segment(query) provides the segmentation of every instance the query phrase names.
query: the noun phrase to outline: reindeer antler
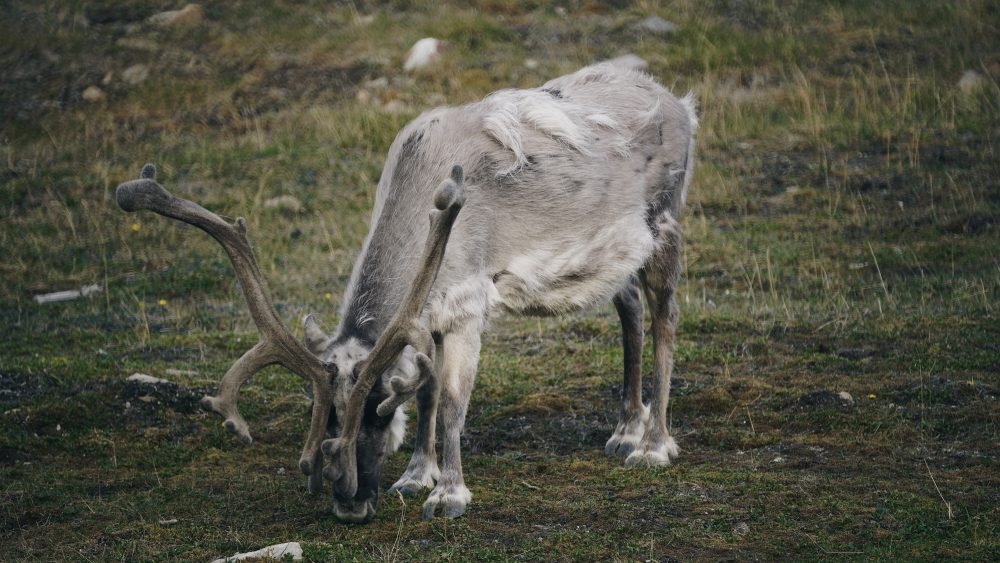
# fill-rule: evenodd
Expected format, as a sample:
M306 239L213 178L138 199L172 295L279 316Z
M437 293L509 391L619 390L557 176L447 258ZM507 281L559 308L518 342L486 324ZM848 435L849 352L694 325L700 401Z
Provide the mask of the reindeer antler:
M411 344L418 352L416 359L419 371L414 381L406 381L395 376L390 382L392 395L378 406L378 414L386 415L404 401L428 378L433 376L433 365L430 359L434 347L430 332L420 320L423 308L441 264L451 230L465 200L463 170L461 166L456 165L452 169L450 178L441 183L435 193L434 202L437 210L430 213L431 224L422 259L422 267L417 273L398 311L367 357L350 396L339 437L323 441L323 452L332 457L331 464L324 469L324 475L334 483L335 491L351 499L357 491L356 443L364 403L376 380L391 367L406 346Z
M331 374L320 360L295 339L277 315L270 300L266 284L261 275L247 237L245 220L240 217L231 225L217 215L188 200L177 198L155 181L156 167L147 163L142 169L139 179L121 184L116 188L116 199L119 206L128 213L144 209L188 223L205 231L219 242L230 258L248 307L260 335L260 342L238 359L222 378L217 396L205 396L200 405L224 416L226 429L238 435L244 445L252 442L247 423L240 414L236 404L240 387L256 372L269 365L278 364L312 383L314 403L309 431L299 463L300 468L309 478L309 492L316 492L320 489L322 456L320 447L327 429L327 421L332 404Z

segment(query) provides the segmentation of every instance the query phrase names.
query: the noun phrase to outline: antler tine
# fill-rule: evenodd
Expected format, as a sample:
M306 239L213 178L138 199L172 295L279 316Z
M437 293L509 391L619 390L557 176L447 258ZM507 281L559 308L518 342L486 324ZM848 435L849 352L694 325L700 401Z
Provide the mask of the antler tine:
M339 437L322 442L323 452L333 457L331 464L324 469L324 473L334 484L335 489L343 496L353 497L357 489L356 442L364 403L375 382L395 361L406 345L411 345L420 353L417 358L420 374L413 384L415 388L434 372L428 355L433 353L432 339L429 331L419 319L441 264L452 227L465 201L463 168L456 164L452 169L450 177L442 182L435 192L434 203L437 210L430 213L431 224L422 259L422 266L415 277L398 311L369 354L350 396ZM399 378L399 392L395 392L396 384L392 384L395 393L377 408L380 415L391 411L391 407L410 386Z
M247 238L245 220L240 216L232 225L194 202L176 197L155 181L156 167L147 163L143 168L139 179L123 183L116 188L116 202L126 212L148 210L198 227L216 239L229 256L252 317L260 335L260 342L243 355L223 376L217 396L205 396L200 403L204 409L214 411L225 417L225 428L239 436L244 444L252 443L248 427L237 407L237 398L240 386L255 373L268 365L279 364L313 384L314 404L310 429L300 460L300 467L305 474L310 475L310 490L318 489L319 467L322 461L320 447L325 434L332 398L329 373L323 363L296 340L279 318L270 300L268 291Z

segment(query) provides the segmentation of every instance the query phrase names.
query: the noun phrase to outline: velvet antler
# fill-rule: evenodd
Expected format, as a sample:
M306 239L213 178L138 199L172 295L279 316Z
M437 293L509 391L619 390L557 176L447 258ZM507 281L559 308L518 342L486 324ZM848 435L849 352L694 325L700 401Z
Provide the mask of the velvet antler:
M260 335L260 341L233 364L223 377L217 395L204 397L200 405L225 417L225 428L237 435L245 445L252 442L248 426L237 408L237 397L241 386L254 374L266 366L279 364L312 384L314 402L309 430L299 463L300 468L309 478L309 490L316 493L321 487L322 444L333 399L330 373L324 364L295 339L274 310L266 284L261 275L247 237L245 220L240 217L232 224L191 201L176 197L155 181L156 169L152 164L145 164L138 179L117 186L116 197L118 205L127 212L148 210L198 227L216 239L229 256L252 317Z

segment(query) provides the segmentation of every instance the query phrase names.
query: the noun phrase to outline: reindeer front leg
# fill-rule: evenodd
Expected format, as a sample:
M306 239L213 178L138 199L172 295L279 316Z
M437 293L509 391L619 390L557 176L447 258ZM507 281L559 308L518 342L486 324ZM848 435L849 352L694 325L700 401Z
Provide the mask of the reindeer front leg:
M431 378L418 391L416 397L416 405L418 417L414 451L407 467L403 474L389 489L390 493L398 492L410 496L425 488L433 488L440 476L435 445L436 439L436 424L440 391L439 375ZM436 360L435 374L442 373L441 360L444 356L441 345L437 344L435 356Z
M468 326L464 331L446 333L443 337L439 375L441 388L440 395L439 419L442 430L442 463L440 477L423 506L423 518L433 518L439 507L443 517L454 518L462 515L471 499L471 493L464 483L461 460L460 439L477 370L480 348L480 334L476 326Z

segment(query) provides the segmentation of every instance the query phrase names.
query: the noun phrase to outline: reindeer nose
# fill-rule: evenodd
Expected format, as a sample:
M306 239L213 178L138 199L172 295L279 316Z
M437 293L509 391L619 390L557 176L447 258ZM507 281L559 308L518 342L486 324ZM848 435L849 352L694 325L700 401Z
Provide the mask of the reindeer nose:
M364 524L370 521L376 514L374 499L368 499L357 502L353 500L344 502L340 502L334 499L334 511L337 518L342 522L356 524Z

